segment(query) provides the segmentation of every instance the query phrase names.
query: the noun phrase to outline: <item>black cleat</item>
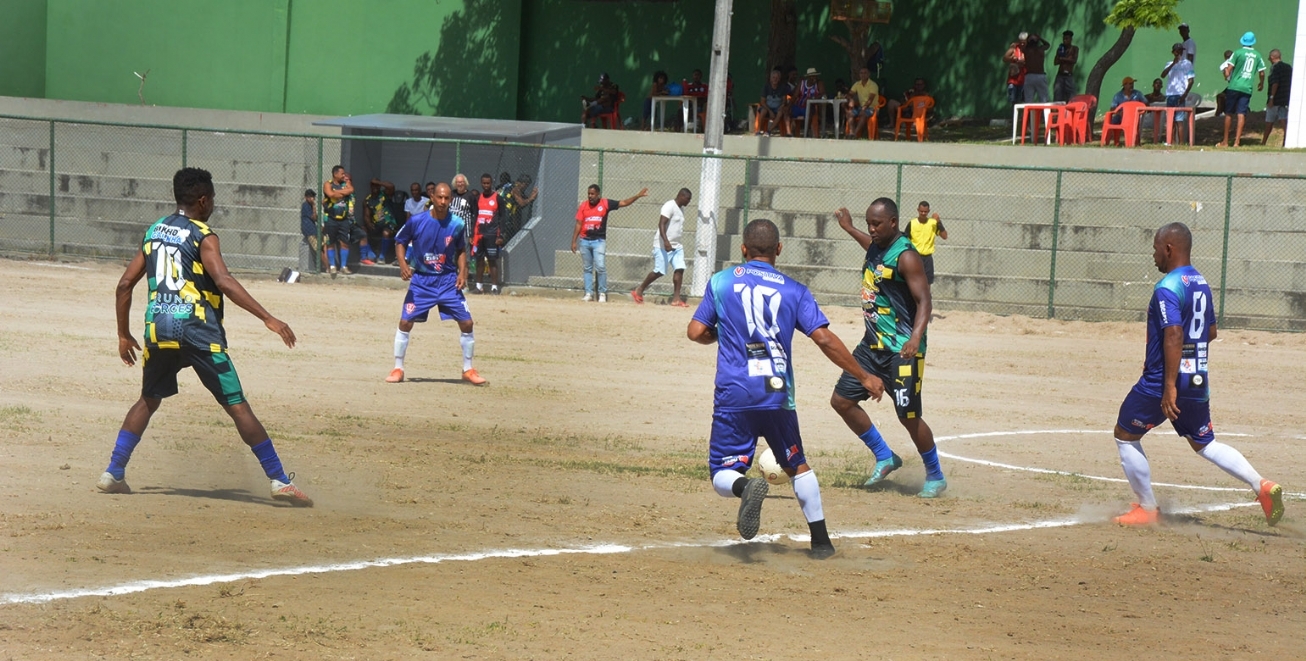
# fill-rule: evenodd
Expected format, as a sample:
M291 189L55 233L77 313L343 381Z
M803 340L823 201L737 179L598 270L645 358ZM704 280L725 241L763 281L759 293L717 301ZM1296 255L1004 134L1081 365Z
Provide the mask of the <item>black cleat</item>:
M757 535L760 525L760 517L762 505L769 489L769 484L762 478L750 478L744 488L741 495L741 504L738 511L737 520L737 530L743 539L750 540Z

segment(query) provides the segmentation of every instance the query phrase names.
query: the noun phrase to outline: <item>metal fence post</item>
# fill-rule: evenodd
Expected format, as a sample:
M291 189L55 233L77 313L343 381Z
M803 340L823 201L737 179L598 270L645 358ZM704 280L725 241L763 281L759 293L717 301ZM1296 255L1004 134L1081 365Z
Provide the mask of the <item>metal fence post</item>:
M455 142L455 167L454 169L455 173L461 173L461 141Z
M1055 318L1055 313L1056 261L1058 248L1059 230L1059 222L1061 203L1061 196L1063 172L1058 169L1057 174L1054 207L1054 214L1052 226L1052 242L1050 268L1047 313L1048 319Z
M317 245L318 249L311 262L318 264L318 271L320 272L329 266L320 261L325 252L322 221L319 216L320 205L315 201L313 212L314 223L316 227L318 240ZM317 182L315 188L321 187L324 180L324 138L320 136L316 138L318 155L317 162ZM326 193L324 187L319 193L319 201L326 201Z
M1231 224L1231 208L1233 176L1228 176L1226 182L1226 199L1224 221L1220 284L1220 303L1217 322L1220 326L1224 326L1224 318L1226 294L1226 285L1230 230Z
M187 152L188 146L188 129L182 129L181 133L182 143L181 148L182 156L182 164L183 168L187 167L188 161L188 156Z
M753 165L753 160L746 158L744 162L744 196L740 232L748 224L751 205L752 178L751 173Z
M601 191L603 187L603 176L604 154L604 150L600 148L599 152L597 166L597 184Z
M53 261L55 252L55 218L56 214L55 183L55 122L50 120L49 127L49 243L49 258Z
M895 197L894 199L896 204L901 208L901 204L903 172L903 163L899 162L896 169L897 171Z

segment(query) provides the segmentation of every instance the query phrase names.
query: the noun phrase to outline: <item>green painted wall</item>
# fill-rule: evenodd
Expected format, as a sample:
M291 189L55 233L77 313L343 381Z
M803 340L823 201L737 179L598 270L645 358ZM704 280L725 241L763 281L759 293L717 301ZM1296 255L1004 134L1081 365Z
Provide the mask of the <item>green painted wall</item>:
M0 5L0 64L0 95L39 98L45 97L47 0L4 0Z

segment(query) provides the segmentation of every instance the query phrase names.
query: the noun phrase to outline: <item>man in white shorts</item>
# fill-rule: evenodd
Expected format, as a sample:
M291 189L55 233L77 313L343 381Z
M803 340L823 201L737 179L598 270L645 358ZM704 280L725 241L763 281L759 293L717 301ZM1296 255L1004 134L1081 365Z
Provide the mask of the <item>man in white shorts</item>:
M653 269L639 286L631 292L632 299L641 305L644 301L643 293L650 284L671 270L673 274L674 291L670 304L679 307L689 307L681 294L685 262L682 242L684 218L683 209L692 200L692 192L687 188L682 188L674 199L667 201L661 209L657 233L654 239L653 253L654 263Z

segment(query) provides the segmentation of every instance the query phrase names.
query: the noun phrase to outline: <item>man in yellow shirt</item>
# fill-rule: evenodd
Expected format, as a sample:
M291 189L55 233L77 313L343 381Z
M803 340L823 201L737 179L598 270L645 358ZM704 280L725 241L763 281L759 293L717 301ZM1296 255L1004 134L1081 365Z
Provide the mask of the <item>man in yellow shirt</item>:
M938 214L930 212L930 204L926 201L921 201L918 207L918 216L909 222L909 234L911 242L923 260L927 281L932 285L934 281L934 267L933 254L935 250L936 235L939 239L948 240L947 232Z
M849 106L849 123L855 122L852 127L853 136L859 136L865 128L866 123L874 114L877 110L879 89L877 84L870 78L870 70L863 66L859 71L859 80L853 83L848 94Z

